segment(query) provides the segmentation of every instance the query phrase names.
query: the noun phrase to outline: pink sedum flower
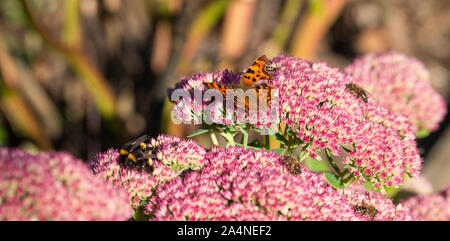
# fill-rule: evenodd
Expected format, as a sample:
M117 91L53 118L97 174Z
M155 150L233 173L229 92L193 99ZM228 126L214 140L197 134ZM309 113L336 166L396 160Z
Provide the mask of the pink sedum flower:
M42 153L33 155L21 150L0 148L0 220L128 220L132 215L132 210L129 205L125 191L117 188L92 174L84 164L70 155L62 152L54 153Z
M147 200L152 194L154 189L157 185L171 180L177 177L184 170L198 170L203 166L204 162L203 158L205 150L191 140L184 140L182 141L178 138L164 135L160 135L158 138L150 140L150 145L156 152L156 159L153 160L154 168L152 172L148 173L144 171L130 168L126 168L118 164L119 151L111 149L106 152L98 154L96 159L89 164L95 174L100 176L117 186L124 187L128 192L132 206L135 208L143 201Z
M365 220L353 212L352 207L341 197L339 193L328 184L321 175L303 168L300 175L289 174L286 167L282 164L283 158L274 152L256 151L239 147L231 147L227 149L215 148L204 156L207 162L201 170L188 173L183 177L179 177L157 187L155 194L146 207L148 213L154 216L153 220Z
M302 146L313 158L320 149L327 148L336 156L341 154L342 147L346 148L348 153L343 161L352 173L359 179L372 182L377 188L383 186L397 186L403 183L404 175L418 176L421 166L421 159L416 148L414 128L403 115L390 112L387 108L381 106L369 96L367 103L361 98L346 88L347 84L356 82L350 76L345 74L337 68L330 67L323 63L313 63L292 57L286 57L282 55L272 60L278 67L272 85L279 90L281 108L280 112L281 122L287 123L302 141Z
M444 100L431 86L429 73L422 63L416 59L393 51L385 54L369 54L355 60L351 65L347 66L345 70L348 74L352 75L356 83L360 85L370 93L370 98L374 98L382 105L388 108L393 112L403 114L408 117L410 122L414 125L416 129L436 130L446 113L446 104Z
M301 149L308 153L311 157L319 159L318 152L325 148L329 149L333 155L339 156L344 148L344 164L361 181L371 181L377 189L383 186L396 187L403 183L406 175L414 177L419 175L422 160L419 155L415 140L416 129L404 115L392 112L387 108L382 106L373 98L369 96L367 101L348 89L348 84L357 82L351 77L337 68L330 67L323 63L314 63L291 57L280 55L272 60L278 69L274 73L274 78L269 84L279 91L279 114L280 120L270 120L275 123L286 123L300 141ZM227 71L220 71L214 74L210 73L204 74L200 73L184 79L171 91L181 88L185 90L202 89L202 83L214 81L224 84L238 83L241 75ZM231 121L228 125L234 125Z
M414 221L418 219L415 213L408 207L403 204L399 204L397 205L393 204L392 200L379 193L365 189L362 185L354 184L342 191L342 195L348 202L353 208L356 214L369 221ZM371 214L373 215L372 217L369 213L357 213L356 208L361 206L374 208L376 212Z
M414 212L421 220L430 221L450 221L450 185L448 185L443 191L439 193L435 193L427 195L421 195L413 197L402 203L411 208Z

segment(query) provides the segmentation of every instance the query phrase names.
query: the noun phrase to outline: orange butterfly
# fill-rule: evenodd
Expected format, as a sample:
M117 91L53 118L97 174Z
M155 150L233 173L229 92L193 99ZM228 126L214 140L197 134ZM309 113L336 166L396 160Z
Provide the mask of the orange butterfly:
M256 89L256 96L257 100L251 103L259 101L260 90L267 90L266 99L267 97L267 104L270 105L271 97L271 93L272 87L265 83L257 83L261 80L265 80L270 81L273 79L273 73L276 69L272 63L272 61L265 56L267 55L263 55L258 58L255 61L247 70L242 77L239 84L230 85L226 85L217 83L212 83L206 82L202 84L208 89L216 89L220 91L225 98L231 93L231 90L240 88L244 90L251 89ZM249 104L250 100L246 98L245 101L245 107L248 112L249 109ZM236 97L235 100L236 103Z

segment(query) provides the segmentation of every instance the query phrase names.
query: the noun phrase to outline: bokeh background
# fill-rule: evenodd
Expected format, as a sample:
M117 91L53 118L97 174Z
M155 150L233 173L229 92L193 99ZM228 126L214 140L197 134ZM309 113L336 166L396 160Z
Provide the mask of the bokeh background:
M263 53L271 58L283 53L309 60L325 61L330 65L343 68L359 55L395 50L417 58L424 62L431 74L432 86L449 102L450 74L450 0L178 0L1 0L0 5L0 145L25 149L30 151L45 150L64 150L86 161L90 160L99 152L111 147L118 148L125 142L144 134L155 136L162 132L184 137L199 127L189 125L174 125L170 120L170 104L167 97L167 89L172 86L182 77L197 72L210 72L226 68L235 71L242 71ZM450 137L449 118L447 114L439 130L418 142L425 160L423 172L437 190L450 181ZM199 137L197 141L206 146L209 142Z

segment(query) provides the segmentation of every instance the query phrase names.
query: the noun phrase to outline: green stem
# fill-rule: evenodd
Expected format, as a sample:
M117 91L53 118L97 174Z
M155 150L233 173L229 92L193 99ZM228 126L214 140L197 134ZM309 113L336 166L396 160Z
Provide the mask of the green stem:
M235 146L234 136L230 133L228 133L229 137L229 142L230 140L231 145Z
M210 133L210 137L213 144L213 145L218 146L219 146L218 140L216 135L214 131L210 129L209 131Z
M298 157L299 161L301 162L306 159L309 155L306 151L305 153L306 148L308 147L310 143L306 143L305 145L300 144L302 147L299 152Z
M265 135L265 143L264 143L265 145L265 149L269 150L270 148L270 135Z
M344 185L346 187L350 185L355 179L353 174L351 172L350 174L347 178L343 179Z
M263 148L256 147L250 146L247 147L255 150L263 150ZM239 143L235 143L236 146L240 146L243 147L243 144Z
M246 126L245 131L241 131L243 134L243 139L242 143L245 149L246 147L247 149L248 143L248 139L249 133L248 135L249 128L247 127Z
M333 159L331 155L331 152L327 149L329 148L325 148L326 155L329 162L333 168L336 172L338 176L343 177L342 173L337 165Z
M229 145L235 146L235 142L232 134L227 132L224 132L220 133L225 139L227 143L226 146L226 147L231 146Z
M293 151L292 148L292 138L289 134L288 139L288 147L287 152L289 156L291 156Z
M141 204L136 208L134 215L133 216L135 221L148 221L150 217L150 216L144 214L144 209L145 205Z
M349 176L353 174L349 172L348 169L345 169L342 173L342 177L345 179L351 177Z

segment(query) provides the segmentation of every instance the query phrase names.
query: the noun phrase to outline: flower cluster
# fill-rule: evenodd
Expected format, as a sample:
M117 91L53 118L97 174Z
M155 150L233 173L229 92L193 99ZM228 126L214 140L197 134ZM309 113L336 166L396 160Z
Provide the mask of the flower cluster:
M415 214L408 206L401 204L397 205L393 204L391 199L388 199L382 195L373 191L369 191L362 186L357 184L354 184L342 191L342 195L348 202L358 214L367 220L374 221L412 221L417 220L417 216Z
M329 67L324 63L313 63L281 55L272 60L277 67L271 86L279 92L279 107L280 119L275 122L286 123L290 132L286 133L295 139L300 143L283 143L287 145L301 145L303 151L315 158L320 150L327 148L334 155L339 156L344 148L347 153L344 160L346 166L359 180L372 182L376 188L383 186L391 186L396 187L403 183L404 175L417 176L421 168L421 160L415 142L415 129L402 114L393 113L370 97L366 99L361 97L361 94L348 88L348 85L355 82L353 78L336 68ZM203 87L201 83L214 81L224 84L238 84L241 75L227 71L220 71L214 74L210 73L206 74L199 73L184 79L171 92L177 89L190 90ZM177 110L182 112L187 110Z
M203 148L191 140L185 140L181 141L179 138L166 135L160 135L157 139L150 141L153 148L157 149L157 159L167 166L172 167L172 169L179 171L186 170L186 169L197 170L203 166L205 162L203 158L206 152Z
M65 153L42 153L34 155L18 150L12 150L0 148L0 220L128 220L132 214L132 210L128 203L126 192L117 188L92 174L88 168L80 161Z
M320 149L328 148L333 155L341 155L341 147L345 146L348 154L345 158L344 162L352 173L360 179L372 182L376 188L382 186L397 186L402 183L405 174L417 176L421 167L421 160L416 147L414 129L404 115L392 113L369 97L367 102L356 93L347 88L348 84L354 83L352 77L343 73L339 69L330 67L323 63L313 63L290 57L281 56L274 58L272 62L278 66L272 85L279 90L281 122L286 123L299 137L304 150L308 151L313 158Z
M215 148L205 155L206 163L200 172L192 172L159 186L146 207L148 213L154 216L153 220L363 220L341 196L338 192L329 185L320 174L312 172L303 167L298 175L290 174L283 162L283 158L274 152L256 151L239 147L230 147L227 149Z
M440 193L435 193L427 195L421 195L413 197L402 203L411 208L416 215L422 220L431 221L450 221L450 184Z
M222 96L218 90L208 90L215 91L223 98L223 102L216 102L212 103L206 100L211 92L208 92L203 83L216 83L228 86L234 85L238 87L243 73L234 73L227 70L212 73L197 73L188 78L183 78L173 89L169 89L168 97L178 105L172 109L172 117L177 121L182 121L195 124L204 123L210 124L215 123L227 126L232 126L238 123L249 123L257 128L268 127L273 123L278 123L279 119L275 108L272 110L271 106L276 106L277 92L272 90L272 99L276 99L268 107L265 111L260 111L256 105L258 99L252 98L248 101L255 101L254 105L250 104L247 111L242 108L242 112L238 112L239 108L233 109L243 103L238 102L234 98L231 100L234 106L228 106L226 98L229 96ZM184 97L177 99L178 93ZM250 91L243 87L242 92ZM214 97L209 100L214 101L216 97ZM255 84L262 83L262 81ZM228 91L235 91L231 89ZM174 94L177 90L179 92Z
M370 97L375 98L379 103L388 108L393 112L406 115L411 123L418 129L435 130L439 127L439 123L444 117L446 113L446 104L443 98L434 90L430 84L430 77L429 73L422 63L416 59L396 52L388 52L390 53L376 55L372 54L367 55L355 60L352 64L346 67L345 71L352 76L356 82L370 93Z
M115 185L123 187L128 191L133 208L135 208L143 201L147 200L152 194L155 187L159 184L173 179L179 175L183 170L196 170L202 167L204 161L203 157L206 150L196 144L191 140L185 140L181 141L176 137L161 135L159 137L150 141L151 149L155 150L157 158L153 162L154 168L151 173L136 169L126 168L118 163L119 153L118 151L111 149L106 152L98 154L96 159L91 162L90 166L94 173L101 176Z

